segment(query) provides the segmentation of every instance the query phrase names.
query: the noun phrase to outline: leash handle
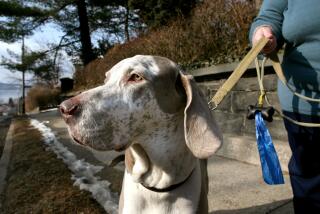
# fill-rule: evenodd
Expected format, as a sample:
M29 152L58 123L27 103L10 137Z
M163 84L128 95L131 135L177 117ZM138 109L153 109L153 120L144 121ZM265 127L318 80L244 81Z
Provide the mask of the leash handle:
M228 93L229 93L234 86L239 80L251 63L258 55L267 43L268 39L263 36L258 42L248 53L239 64L230 76L222 86L218 90L214 96L209 102L209 107L213 110L217 108L217 107ZM311 98L301 94L297 93L288 83L283 73L281 65L277 53L272 53L274 54L269 55L269 59L270 59L275 72L278 77L289 89L293 94L303 99L313 102L320 102L320 99ZM297 121L285 116L280 110L276 109L274 110L282 117L297 125L301 126L310 127L320 127L320 123L308 123ZM265 94L265 99L268 100L267 96Z
M258 55L267 43L268 39L266 37L262 37L257 43L247 54L232 73L226 81L218 90L212 99L208 103L212 110L216 109L217 107L228 93L229 93L234 86L239 80L251 63ZM292 87L287 81L283 73L281 65L277 54L273 53L268 56L272 63L275 72L282 83L287 86L290 91L296 96L302 99L313 102L319 102L320 104L320 99L309 97L296 92Z
M239 64L230 76L226 81L218 90L214 96L210 101L208 104L211 106L211 109L215 109L229 92L239 80L251 63L257 56L265 46L269 40L265 37L262 37L257 43L247 54Z

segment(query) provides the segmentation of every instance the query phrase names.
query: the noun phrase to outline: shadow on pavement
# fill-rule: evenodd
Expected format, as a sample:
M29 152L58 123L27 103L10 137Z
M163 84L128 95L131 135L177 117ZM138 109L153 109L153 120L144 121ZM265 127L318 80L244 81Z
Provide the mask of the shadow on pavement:
M293 208L292 201L291 199L289 200L284 200L278 201L271 203L245 208L240 209L220 210L210 212L210 214L292 214L294 213Z

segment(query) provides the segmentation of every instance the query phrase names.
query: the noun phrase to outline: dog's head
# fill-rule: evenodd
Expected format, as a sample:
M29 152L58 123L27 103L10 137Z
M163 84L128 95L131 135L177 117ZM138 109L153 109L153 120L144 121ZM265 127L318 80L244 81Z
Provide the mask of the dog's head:
M162 130L161 134L166 135L166 129L172 126L172 133L178 128L169 124L181 124L176 120L183 120L185 140L188 147L194 155L199 158L206 158L215 152L220 146L222 138L218 128L202 95L196 85L191 76L183 74L177 65L168 59L163 57L153 56L143 56L139 55L134 57L123 60L110 69L106 74L104 85L94 88L61 103L60 110L68 126L69 133L75 141L81 144L86 145L98 150L123 150L130 146L132 142L140 142L147 141L150 136Z

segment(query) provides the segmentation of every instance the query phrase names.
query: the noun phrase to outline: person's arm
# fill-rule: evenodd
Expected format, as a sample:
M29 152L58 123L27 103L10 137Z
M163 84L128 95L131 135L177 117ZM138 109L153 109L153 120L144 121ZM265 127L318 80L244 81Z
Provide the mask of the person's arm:
M283 41L282 34L283 12L287 7L287 0L264 0L259 13L255 19L251 26L249 37L251 44L253 45L263 36L269 38L269 42L263 50L264 53L269 53L275 50L278 45L282 45Z

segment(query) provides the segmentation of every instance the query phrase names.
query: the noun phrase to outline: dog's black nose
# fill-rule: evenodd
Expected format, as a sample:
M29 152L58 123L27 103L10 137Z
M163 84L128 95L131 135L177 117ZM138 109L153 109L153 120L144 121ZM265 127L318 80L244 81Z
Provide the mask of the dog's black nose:
M63 117L66 117L74 115L79 109L79 103L75 101L77 100L72 99L68 99L70 100L67 100L61 103L59 108L61 113Z

